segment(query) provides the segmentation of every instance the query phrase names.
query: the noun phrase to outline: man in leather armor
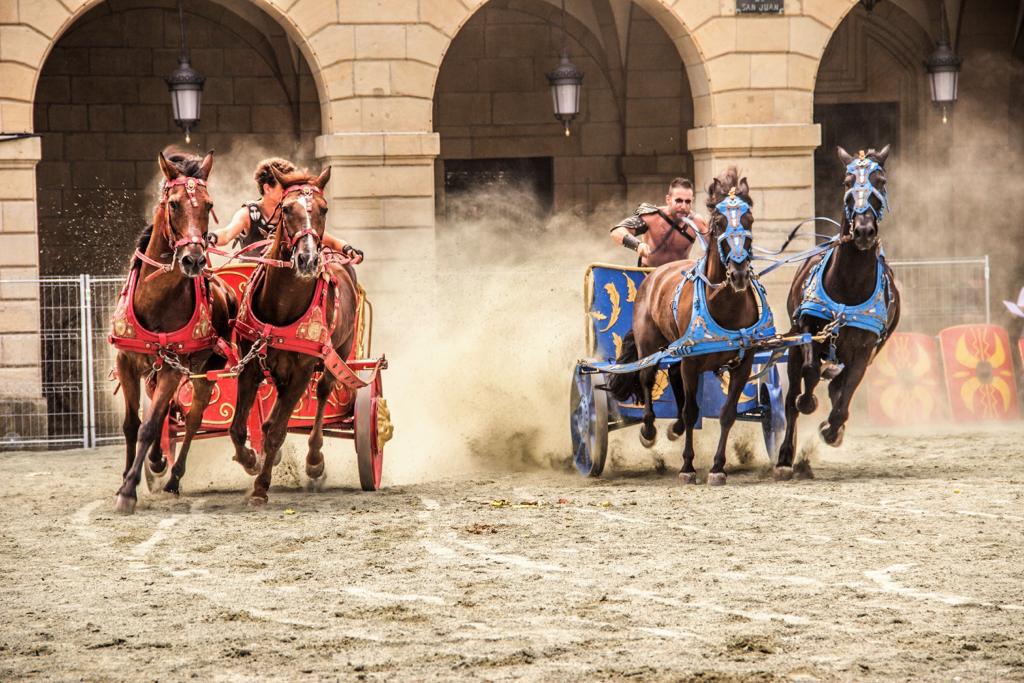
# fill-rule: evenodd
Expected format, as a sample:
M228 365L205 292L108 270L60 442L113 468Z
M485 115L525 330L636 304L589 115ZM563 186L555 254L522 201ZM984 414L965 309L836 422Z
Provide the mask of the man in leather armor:
M655 267L674 261L687 259L698 232L707 234L707 221L693 211L694 191L692 182L685 178L677 177L671 181L665 200L665 206L656 206L646 203L640 204L633 215L621 221L612 228L610 235L613 240L626 248L638 252L638 266Z
M223 245L237 239L243 247L270 238L276 229L277 222L280 218L278 209L284 195L283 189L274 177L272 168L283 174L294 172L296 168L294 164L282 158L270 158L260 161L253 176L261 195L259 200L246 202L234 215L226 227L210 232L216 239L215 245ZM343 240L325 232L322 239L323 245L351 259L355 265L363 260L363 252Z

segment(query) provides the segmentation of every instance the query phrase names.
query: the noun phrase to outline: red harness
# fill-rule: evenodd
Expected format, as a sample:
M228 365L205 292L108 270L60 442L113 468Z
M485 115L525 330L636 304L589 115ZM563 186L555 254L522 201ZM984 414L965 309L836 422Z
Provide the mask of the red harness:
M134 311L133 301L140 269L133 268L120 294L112 319L111 332L107 339L116 349L150 355L160 355L165 352L172 352L178 355L188 354L211 349L224 341L216 334L212 324L212 303L208 285L205 278L193 278L195 305L192 317L184 326L172 332L152 332L141 325Z
M174 365L179 356L213 349L230 360L235 357L233 351L225 340L217 335L212 323L212 295L205 277L193 278L195 302L193 313L188 323L174 332L154 332L145 328L139 321L134 310L134 298L141 267L132 269L120 294L111 322L111 330L107 341L119 350L157 356L153 367L158 370L169 359ZM165 203L171 188L184 184L190 203L197 205L195 194L196 187L207 185L202 179L179 177L163 183L161 204ZM174 268L178 248L201 241L196 237L177 240L172 245L175 255L175 260L168 264L155 261L138 250L134 253L137 258L158 268L148 279ZM164 230L169 242L173 239L169 215Z
M354 390L373 382L373 377L366 381L361 380L337 353L330 340L339 318L340 300L337 289L338 279L327 266L329 262L337 262L341 259L333 251L321 249L322 266L310 305L302 316L288 325L277 326L258 320L253 309L253 298L260 282L265 277L267 267L289 267L291 263L265 258L259 259L260 264L247 285L234 326L237 337L254 342L264 377L271 376L266 364L266 353L268 348L301 353L319 358L324 362L325 368L345 386ZM322 193L319 187L309 184L287 188L286 194L301 192L306 206L307 226L291 239L289 244L293 248L301 238L311 234L319 243L319 237L309 223L310 200L313 193ZM328 299L329 287L335 291L333 313L328 321Z

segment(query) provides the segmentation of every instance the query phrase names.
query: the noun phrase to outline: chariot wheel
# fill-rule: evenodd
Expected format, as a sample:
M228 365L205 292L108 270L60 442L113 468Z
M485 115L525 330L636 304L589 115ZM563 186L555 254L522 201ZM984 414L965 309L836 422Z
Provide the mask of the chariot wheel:
M354 407L354 433L360 483L363 491L374 491L380 488L382 472L384 443L391 438L392 427L386 403L382 394L379 374L373 383L356 391Z
M761 385L759 401L763 412L761 423L766 449L770 461L773 465L777 462L779 449L785 434L786 425L781 386L777 380L778 375L774 371L768 374L767 380Z
M573 373L570 402L570 427L572 438L574 465L583 476L600 477L605 464L608 448L608 399L606 391L594 387L603 384L605 376L601 374L584 374L578 364Z

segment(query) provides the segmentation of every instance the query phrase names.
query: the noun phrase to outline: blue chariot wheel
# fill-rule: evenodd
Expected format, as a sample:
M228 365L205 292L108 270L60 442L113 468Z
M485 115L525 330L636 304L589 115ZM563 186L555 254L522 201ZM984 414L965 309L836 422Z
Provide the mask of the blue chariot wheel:
M571 388L570 411L570 426L572 438L574 464L580 473L585 476L600 477L604 467L608 448L608 398L605 390L597 388L604 384L605 378L603 374L584 374L578 365L574 371Z

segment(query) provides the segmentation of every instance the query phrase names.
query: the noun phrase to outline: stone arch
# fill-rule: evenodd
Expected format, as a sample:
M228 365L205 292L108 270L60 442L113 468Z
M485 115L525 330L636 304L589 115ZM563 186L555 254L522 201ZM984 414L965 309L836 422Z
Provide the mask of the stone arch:
M694 126L708 125L713 119L710 85L702 51L690 27L698 27L717 13L713 9L694 7L695 3L676 3L674 7L669 0L634 0L635 4L654 18L671 39L684 65L694 101ZM421 7L423 25L417 29L420 33L415 42L417 50L410 49L409 57L433 66L428 94L433 97L441 64L454 38L469 19L487 3L482 1L469 9L457 0L440 0ZM599 20L593 4L566 2L566 11L578 26L586 26L594 33L598 33L594 26ZM610 11L602 0L594 0L600 11ZM547 0L555 7L558 3Z
M33 127L42 144L42 158L36 168L38 263L43 275L118 273L131 247L131 238L146 221L160 173L154 163L156 152L170 144L182 144L181 133L170 119L164 78L178 62L177 12L168 0L116 0L95 5L60 36L41 68L33 104ZM201 123L193 133L194 150L217 150L214 182L218 211L229 219L241 203L257 196L249 174L259 158L281 154L304 166L314 164L313 137L322 132L321 109L310 68L298 52L291 51L283 28L253 4L244 5L244 17L211 0L187 2L186 22L193 65L207 77ZM89 239L76 240L84 226Z
M18 3L17 12L18 24L0 27L0 48L6 56L0 62L0 79L5 85L5 102L0 105L0 128L6 132L32 132L32 109L42 68L56 43L79 19L96 6L109 0L70 0L64 3L54 0L34 0L27 3ZM330 35L313 40L338 19L337 3L333 0L301 0L290 7L292 3L279 0L209 0L231 11L253 4L272 18L282 28L308 63L313 74L323 112L322 121L326 132L330 132L331 119L326 104L332 100L331 83L321 66L324 59L333 59Z

